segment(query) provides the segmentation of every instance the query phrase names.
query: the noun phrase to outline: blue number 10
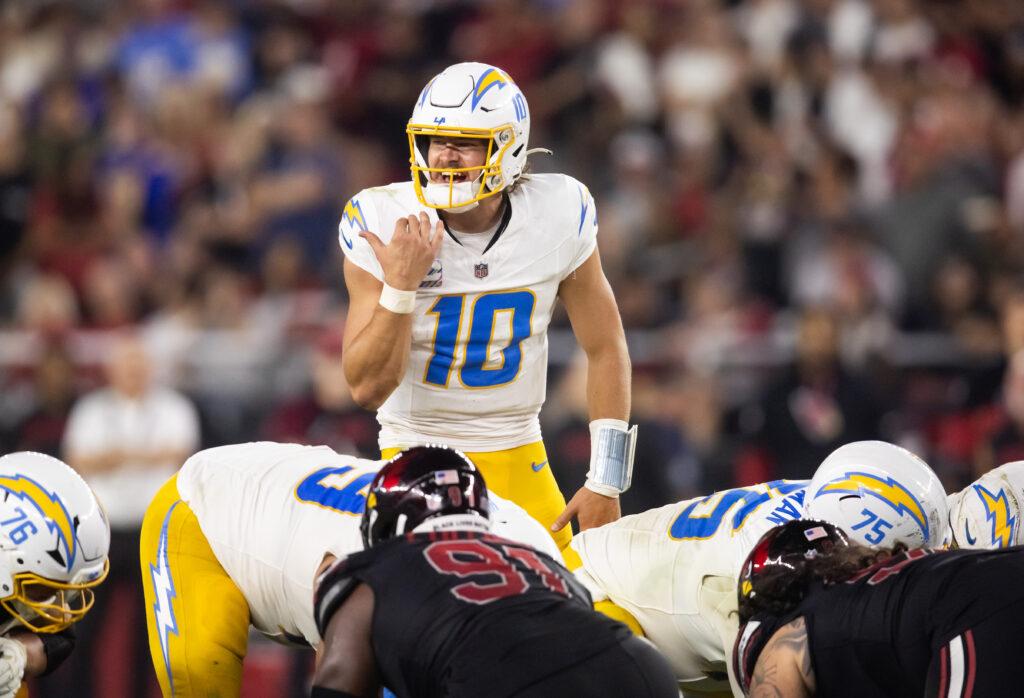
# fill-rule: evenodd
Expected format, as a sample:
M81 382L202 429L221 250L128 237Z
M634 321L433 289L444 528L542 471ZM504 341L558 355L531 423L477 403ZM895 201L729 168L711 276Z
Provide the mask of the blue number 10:
M463 363L459 370L459 379L467 388L489 388L506 384L514 380L518 374L522 363L521 342L532 334L532 316L536 299L530 290L484 293L474 301L470 315L471 319L468 340L465 344ZM460 344L459 340L465 295L440 296L428 312L437 315L432 355L427 365L424 380L427 384L447 387ZM499 312L509 314L509 343L501 350L502 360L499 366L487 367L488 350L492 342Z

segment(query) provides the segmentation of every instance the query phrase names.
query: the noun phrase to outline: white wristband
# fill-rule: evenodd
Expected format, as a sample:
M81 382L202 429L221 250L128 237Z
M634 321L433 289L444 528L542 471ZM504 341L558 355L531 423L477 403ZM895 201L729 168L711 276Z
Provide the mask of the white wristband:
M631 483L636 437L636 426L630 427L626 421L611 419L598 419L590 422L591 442L591 454L590 467L585 485L590 490L609 497L615 497L628 489Z
M378 303L386 309L397 314L410 314L413 312L417 295L415 290L402 290L396 289L390 286L385 282L383 285Z

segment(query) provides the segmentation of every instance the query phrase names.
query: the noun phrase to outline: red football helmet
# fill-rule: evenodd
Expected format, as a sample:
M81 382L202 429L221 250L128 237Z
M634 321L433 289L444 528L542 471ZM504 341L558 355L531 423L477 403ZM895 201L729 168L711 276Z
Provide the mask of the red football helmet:
M799 603L805 595L808 581L805 577L806 562L818 556L831 554L835 548L850 545L842 530L827 522L812 520L793 520L767 531L754 546L741 568L738 587L738 606L741 622L745 622L758 611L767 610L776 613L784 612Z
M461 451L447 447L430 445L413 447L400 452L383 466L370 485L360 529L365 547L369 548L385 540L411 531L428 519L444 516L465 515L480 517L485 521L489 519L487 490L483 478L475 466Z

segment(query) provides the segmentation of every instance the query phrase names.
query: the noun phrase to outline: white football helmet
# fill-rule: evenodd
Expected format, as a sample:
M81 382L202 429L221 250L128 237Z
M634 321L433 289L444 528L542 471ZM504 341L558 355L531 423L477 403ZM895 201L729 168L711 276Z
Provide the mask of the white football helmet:
M831 453L817 469L808 487L805 502L805 514L808 518L824 520L839 526L851 540L872 547L891 547L900 542L912 548L941 546L947 531L947 509L946 494L936 474L923 460L905 449L884 441L860 441L843 445Z
M992 470L964 489L950 496L950 524L952 532L951 548L997 549L1024 543L1020 522L1021 504L1024 499L1024 461L1012 461Z
M507 73L488 64L468 62L452 65L429 81L418 98L407 128L410 146L412 178L417 196L423 205L437 209L470 209L483 199L511 186L521 175L526 163L530 124L530 115L525 97ZM428 148L431 136L441 136L484 139L487 147L483 168L431 168L428 162ZM429 181L432 171L443 174L448 183ZM468 172L482 169L481 174L472 181L468 181Z
M109 525L103 508L88 485L73 469L58 459L36 452L19 452L0 457L0 604L9 616L0 620L0 632L20 624L36 632L58 632L81 618L93 604L93 588L103 581L108 571Z

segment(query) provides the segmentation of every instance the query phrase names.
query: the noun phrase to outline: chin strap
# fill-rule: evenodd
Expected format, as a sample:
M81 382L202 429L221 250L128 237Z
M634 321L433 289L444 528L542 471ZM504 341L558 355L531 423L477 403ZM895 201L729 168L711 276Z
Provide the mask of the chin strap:
M543 153L549 155L553 155L553 153L550 149L537 147L539 148L535 148L529 149L524 153L524 157L528 156L534 153Z

